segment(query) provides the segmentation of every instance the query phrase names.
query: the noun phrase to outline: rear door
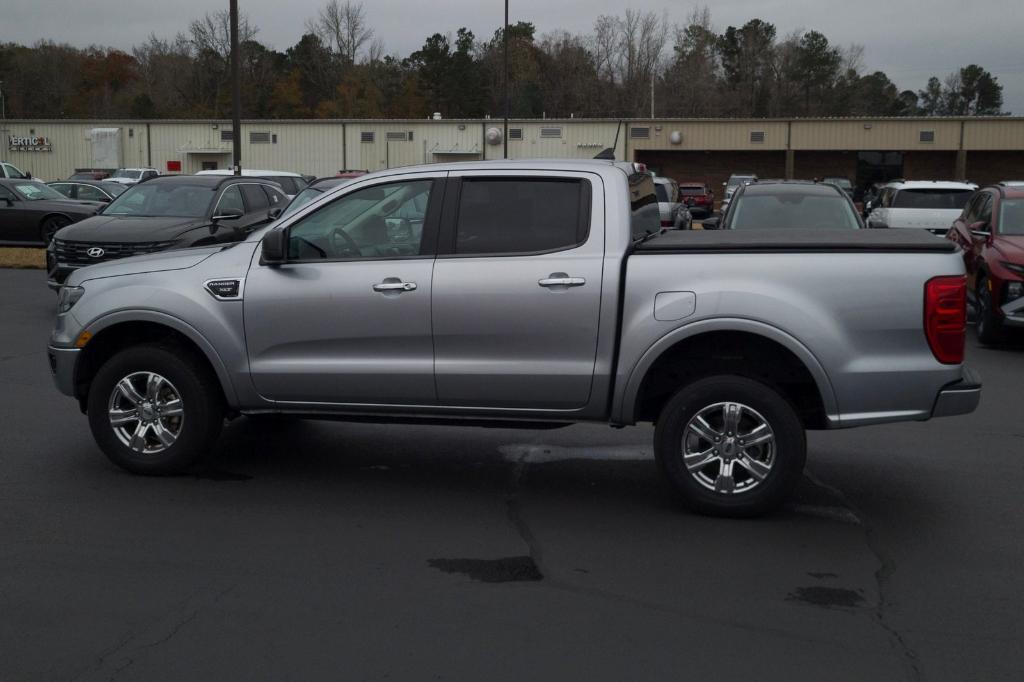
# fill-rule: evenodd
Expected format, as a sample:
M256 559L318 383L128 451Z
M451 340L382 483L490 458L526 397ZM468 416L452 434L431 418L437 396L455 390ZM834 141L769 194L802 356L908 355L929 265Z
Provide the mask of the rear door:
M604 189L599 176L581 172L502 172L470 171L452 174L446 198L443 224L433 281L433 316L436 383L439 405L538 410L578 410L587 404L591 391L597 345L604 249Z
M26 201L6 186L0 185L0 241L42 241L40 229L40 221L42 216L31 209L31 203Z

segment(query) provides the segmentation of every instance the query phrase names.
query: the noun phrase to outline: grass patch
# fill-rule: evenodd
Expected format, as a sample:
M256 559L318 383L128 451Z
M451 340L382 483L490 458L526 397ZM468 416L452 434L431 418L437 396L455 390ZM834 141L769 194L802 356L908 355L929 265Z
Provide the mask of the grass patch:
M0 268L16 268L43 269L46 267L45 258L46 252L45 248L12 248L0 247Z

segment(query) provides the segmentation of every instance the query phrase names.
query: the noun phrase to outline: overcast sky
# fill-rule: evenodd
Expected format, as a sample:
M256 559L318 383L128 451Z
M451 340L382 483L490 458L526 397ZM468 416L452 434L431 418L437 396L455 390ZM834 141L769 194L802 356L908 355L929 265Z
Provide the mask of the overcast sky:
M796 29L818 29L835 44L864 44L867 70L884 70L901 89L922 89L930 75L942 77L962 66L975 62L990 70L1004 87L1004 109L1024 115L1024 49L1021 45L1024 21L1019 2L1002 0L807 0L798 3L791 0L716 0L711 4L713 21L718 31L756 17L775 23L780 37ZM98 44L126 49L153 33L167 38L186 28L190 19L228 5L200 0L155 1L93 0L86 2L63 0L4 0L0 18L0 41L27 43L48 39L83 46ZM480 38L488 38L504 19L501 0L379 0L364 2L369 22L389 52L404 56L421 46L427 36L435 32L450 33L465 25ZM633 3L608 0L511 0L510 21L532 21L541 33L562 28L578 33L588 33L599 14L621 14L626 7L668 13L669 21L682 24L693 4L652 0ZM282 51L300 39L306 18L316 16L321 0L239 0L241 8L259 28L259 40Z

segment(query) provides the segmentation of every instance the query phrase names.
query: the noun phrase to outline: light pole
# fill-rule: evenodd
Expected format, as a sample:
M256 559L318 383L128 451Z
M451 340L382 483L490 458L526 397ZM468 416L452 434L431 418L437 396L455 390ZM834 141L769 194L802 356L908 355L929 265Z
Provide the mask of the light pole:
M232 139L233 155L232 168L234 175L241 175L241 141L240 118L240 87L239 68L240 60L238 40L238 0L229 0L231 56L232 104Z
M503 138L504 144L504 159L508 159L508 130L510 111L509 76L508 48L509 40L508 32L509 14L509 0L505 0L504 7L505 11L504 20L503 40L504 56L504 97L505 101L504 122Z

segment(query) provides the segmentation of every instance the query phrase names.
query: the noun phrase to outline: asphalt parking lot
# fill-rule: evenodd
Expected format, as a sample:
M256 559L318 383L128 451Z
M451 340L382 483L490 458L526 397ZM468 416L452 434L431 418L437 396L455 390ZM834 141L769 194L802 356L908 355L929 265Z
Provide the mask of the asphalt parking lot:
M0 270L0 633L0 680L142 679L637 680L1019 680L1024 663L1024 542L1024 426L1020 415L1024 345L985 350L969 339L968 359L986 381L981 408L969 417L810 435L808 472L796 499L780 514L756 521L728 521L688 515L674 505L653 464L650 427L620 430L588 425L543 432L306 422L260 424L241 418L229 424L209 468L197 475L161 479L135 477L117 469L101 455L76 404L53 389L44 352L55 304L40 271Z

